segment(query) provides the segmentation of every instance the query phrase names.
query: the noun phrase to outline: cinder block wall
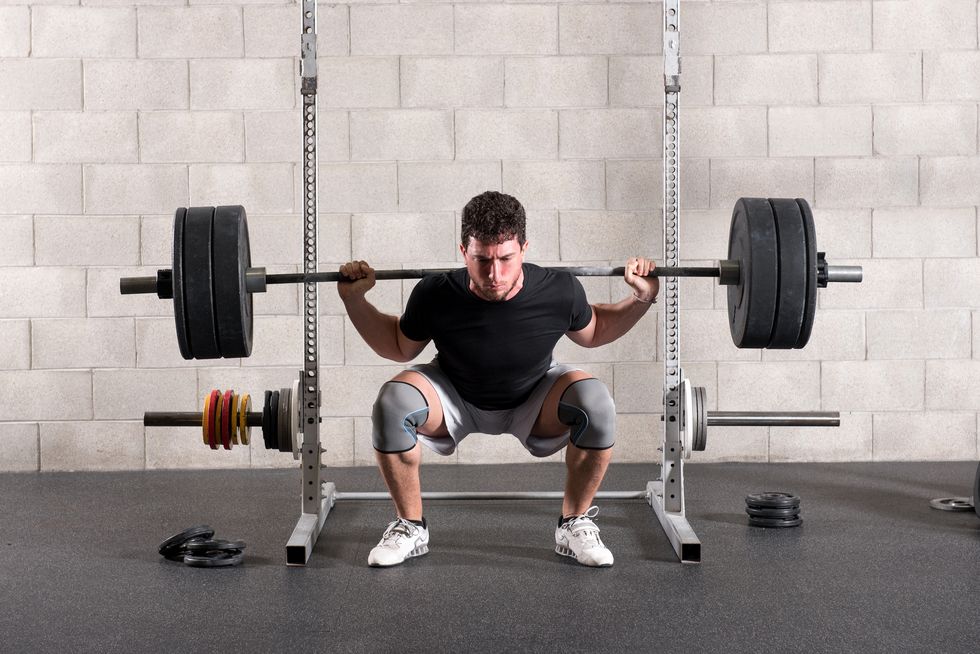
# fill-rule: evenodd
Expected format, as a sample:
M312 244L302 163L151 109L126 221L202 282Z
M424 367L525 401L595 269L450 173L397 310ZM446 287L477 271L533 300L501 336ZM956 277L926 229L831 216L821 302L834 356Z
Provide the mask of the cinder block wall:
M279 286L258 297L254 357L205 365L185 363L178 355L169 305L151 296L119 296L117 279L169 267L171 218L177 205L245 204L249 214L254 262L274 272L295 271L301 256L300 204L299 11L296 3L92 0L32 3L0 0L0 471L295 465L290 457L247 448L211 453L193 429L143 429L143 410L198 410L204 393L214 387L260 393L290 384L301 363L299 289ZM724 290L702 279L682 283L682 361L694 384L705 385L711 409L841 410L840 429L713 428L700 461L976 459L980 405L980 262L978 255L980 57L976 0L689 1L682 2L682 258L704 265L725 255L730 209L739 195L803 197L814 207L820 246L836 263L864 265L865 283L822 290L814 335L806 351L774 352L735 350L727 334ZM458 213L468 197L491 188L517 195L528 209L532 260L541 263L621 263L629 254L661 254L661 5L642 2L351 2L319 6L320 261L329 270L353 256L380 267L457 266ZM371 465L369 407L379 385L401 368L379 359L359 341L330 285L321 287L325 462ZM626 338L604 348L585 350L563 341L557 356L588 368L614 390L619 414L617 461L653 461L662 381L659 314L652 312ZM474 436L447 463L532 460L511 438ZM371 295L380 309L398 314L412 285L382 281ZM624 297L621 280L586 280L593 302Z

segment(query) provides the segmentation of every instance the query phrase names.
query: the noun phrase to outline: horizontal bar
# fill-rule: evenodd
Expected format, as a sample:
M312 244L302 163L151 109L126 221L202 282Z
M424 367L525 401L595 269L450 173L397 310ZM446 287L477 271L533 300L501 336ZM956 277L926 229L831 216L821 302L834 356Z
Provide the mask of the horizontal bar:
M863 268L860 266L837 266L831 265L827 267L827 281L835 283L860 283L863 279Z
M555 491L525 492L421 492L422 500L525 500L548 499L560 499L564 498L564 493ZM334 492L333 496L336 501L349 500L391 500L390 494L386 492ZM595 494L595 499L648 499L648 491L600 491ZM329 482L324 482L325 489Z
M201 427L203 419L203 412L145 412L143 422L144 426L155 427ZM246 420L247 426L254 427L260 427L262 424L262 412L248 412Z
M124 277L120 279L120 292L123 295L136 294L142 294L157 293L157 281L156 277Z
M765 412L707 411L707 418L708 426L807 426L836 427L840 426L840 412Z

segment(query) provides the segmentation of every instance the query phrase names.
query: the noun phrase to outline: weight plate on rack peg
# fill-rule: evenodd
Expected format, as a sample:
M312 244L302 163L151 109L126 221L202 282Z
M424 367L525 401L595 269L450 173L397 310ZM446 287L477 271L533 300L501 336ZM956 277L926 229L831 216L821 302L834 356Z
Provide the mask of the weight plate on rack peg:
M246 393L239 398L239 419L238 423L239 427L239 438L242 445L249 446L251 438L251 427L248 423L248 414L251 408L251 404L250 395Z
M706 446L707 417L705 393L704 387L693 387L693 402L695 409L696 422L695 422L693 438L693 447L694 451L704 451Z

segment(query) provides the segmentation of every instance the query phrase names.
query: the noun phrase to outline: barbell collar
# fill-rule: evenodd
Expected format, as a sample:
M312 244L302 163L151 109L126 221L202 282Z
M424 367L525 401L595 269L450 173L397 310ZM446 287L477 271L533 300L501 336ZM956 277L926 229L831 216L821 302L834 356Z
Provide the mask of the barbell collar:
M247 269L245 275L245 281L247 292L254 293L266 292L267 288L267 276L265 267L253 267Z
M748 411L707 411L707 426L778 426L825 427L840 427L840 412L770 412Z

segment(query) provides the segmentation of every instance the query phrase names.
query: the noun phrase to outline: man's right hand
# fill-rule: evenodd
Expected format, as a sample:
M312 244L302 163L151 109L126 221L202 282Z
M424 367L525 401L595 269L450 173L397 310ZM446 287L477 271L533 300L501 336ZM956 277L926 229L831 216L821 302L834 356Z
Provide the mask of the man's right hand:
M339 273L349 281L337 281L338 294L343 301L364 296L376 283L375 271L364 261L353 261L342 265L339 269Z

